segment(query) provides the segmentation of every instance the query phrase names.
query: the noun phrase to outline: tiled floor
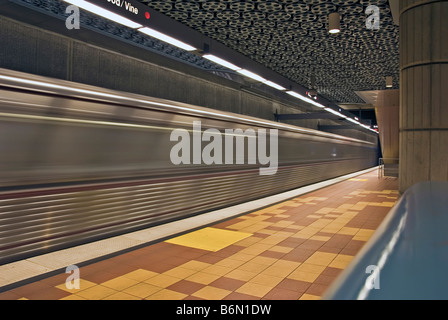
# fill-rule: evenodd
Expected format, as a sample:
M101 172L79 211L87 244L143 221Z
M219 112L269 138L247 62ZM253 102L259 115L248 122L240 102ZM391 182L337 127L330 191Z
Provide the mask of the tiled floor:
M80 268L80 289L67 289L66 280L70 275L65 273L1 293L0 299L86 299L90 300L109 299L119 300L134 299L165 300L199 299L214 300L248 300L253 299L280 300L319 299L337 276L349 263L374 232L396 201L398 196L396 179L378 179L375 171L367 174L243 216L219 223L192 233L152 245Z

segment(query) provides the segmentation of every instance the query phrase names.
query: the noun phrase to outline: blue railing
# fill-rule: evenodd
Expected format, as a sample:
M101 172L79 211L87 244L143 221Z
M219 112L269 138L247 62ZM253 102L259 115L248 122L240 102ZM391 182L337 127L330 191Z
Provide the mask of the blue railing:
M448 182L424 182L415 185L403 194L401 198L366 245L330 287L322 299L346 300L448 300Z

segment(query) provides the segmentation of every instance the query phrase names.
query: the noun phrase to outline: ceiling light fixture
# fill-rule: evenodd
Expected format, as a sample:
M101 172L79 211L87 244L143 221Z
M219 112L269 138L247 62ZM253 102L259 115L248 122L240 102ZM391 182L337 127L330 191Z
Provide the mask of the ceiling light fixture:
M393 78L392 76L388 76L387 78L386 76L386 88L393 88Z
M240 69L242 70L237 70L237 72L245 76L257 81L262 82L267 82L267 80L260 76L245 69Z
M102 7L95 5L83 0L63 0L66 2L74 5L85 10L115 22L134 29L140 28L143 26L137 23L122 16L111 11L102 8Z
M205 58L218 64L234 71L240 70L243 69L223 59L218 57L211 54L207 54L202 56Z
M329 33L334 34L340 33L341 32L340 21L340 14L336 12L329 14Z
M266 81L263 83L269 86L278 90L283 91L287 90L287 89L271 81Z
M288 94L299 99L303 101L311 104L316 106L320 108L324 108L326 107L322 105L309 98L303 96L293 91L288 91L287 94Z
M137 30L141 32L157 39L187 51L193 51L197 50L196 48L183 42L176 39L167 35L150 28L145 27Z

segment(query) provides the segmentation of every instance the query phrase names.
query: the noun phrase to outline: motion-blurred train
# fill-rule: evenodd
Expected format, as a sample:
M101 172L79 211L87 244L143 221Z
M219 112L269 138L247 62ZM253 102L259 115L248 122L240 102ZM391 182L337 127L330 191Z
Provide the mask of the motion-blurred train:
M164 100L0 69L0 264L140 229L260 198L375 166L377 162L377 145L369 142L235 114ZM203 130L214 128L223 132L227 129L278 129L278 171L272 175L259 175L260 164L206 165L173 165L169 155L176 142L171 141L170 134L177 129L192 130L192 123L199 120Z

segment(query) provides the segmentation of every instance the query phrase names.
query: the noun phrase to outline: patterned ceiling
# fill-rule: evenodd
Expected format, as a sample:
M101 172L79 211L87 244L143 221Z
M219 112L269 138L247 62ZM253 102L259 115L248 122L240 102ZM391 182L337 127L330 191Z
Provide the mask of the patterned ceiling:
M385 76L394 76L394 89L399 87L399 27L394 25L388 0L279 0L275 1L245 0L166 0L160 1L138 0L150 7L218 41L291 80L307 88L311 86L311 75L315 76L317 89L320 95L335 103L365 103L355 92L369 90L385 90ZM96 31L171 57L210 71L225 71L224 68L209 61L196 54L184 51L136 31L117 24L85 11L81 11L81 26ZM67 4L59 0L11 0L65 21L68 15L65 11ZM381 26L379 31L368 30L365 25L367 17L365 11L369 4L378 5L381 13ZM327 30L327 15L336 11L341 14L341 33L337 35L330 35Z
M273 1L251 0L222 0L218 1L204 0L166 0L160 1L138 0L154 9L214 39L262 64L268 68L305 87L311 87L310 76L315 75L318 93L336 103L364 103L354 91L375 90L385 89L385 76L394 76L394 87L398 89L399 55L399 27L394 25L388 0L281 0ZM373 4L379 6L381 21L380 31L366 29L366 7ZM341 33L335 36L328 33L328 13L339 12L341 16Z

